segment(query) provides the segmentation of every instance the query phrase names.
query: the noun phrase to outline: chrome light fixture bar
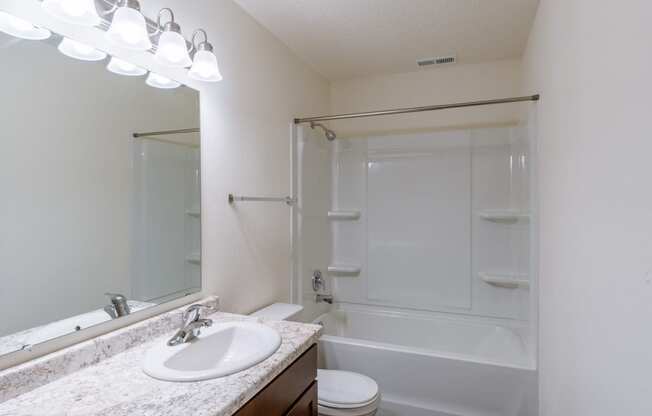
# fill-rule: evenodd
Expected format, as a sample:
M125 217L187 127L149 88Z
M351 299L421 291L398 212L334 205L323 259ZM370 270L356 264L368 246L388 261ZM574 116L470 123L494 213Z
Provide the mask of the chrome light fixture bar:
M173 10L165 7L159 11L156 22L149 20L141 12L139 0L41 0L41 6L44 11L66 23L100 28L106 32L105 36L108 40L125 49L144 52L151 51L161 65L173 68L190 68L188 72L189 78L204 82L217 82L223 80L214 50L205 30L199 29L193 33L192 42L187 42L182 34L180 25L176 22ZM43 40L51 37L51 31L38 27L27 21L0 10L0 30L13 36L25 39ZM96 61L106 59L106 53L74 40L66 38L59 43L59 50L66 55L78 59ZM107 66L108 70L117 74L132 76L144 75L147 70L113 56ZM147 80L148 85L160 88L177 88L179 83L157 73L151 73ZM169 13L169 21L163 23L163 16ZM203 41L197 42L198 36L203 36Z

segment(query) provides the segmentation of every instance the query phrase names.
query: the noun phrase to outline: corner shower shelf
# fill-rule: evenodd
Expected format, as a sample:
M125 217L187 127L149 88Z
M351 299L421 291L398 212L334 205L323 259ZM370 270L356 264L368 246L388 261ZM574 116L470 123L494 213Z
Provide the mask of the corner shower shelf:
M513 289L520 288L529 290L530 284L526 274L510 273L499 273L479 272L478 274L484 282L490 285L502 288Z
M197 218L201 216L201 212L198 210L192 209L186 211L186 215L193 217L197 217Z
M327 269L329 273L337 275L358 275L361 270L361 266L351 265L330 265Z
M201 258L200 254L192 254L188 256L187 255L186 260L187 262L193 264L197 264L197 265L201 264Z
M529 220L530 216L529 212L515 210L505 209L489 209L485 210L482 210L477 213L479 217L488 221L497 222L515 222L520 220L525 221Z
M328 218L332 220L356 220L360 218L360 211L354 210L348 211L344 211L335 210L331 211L328 211Z

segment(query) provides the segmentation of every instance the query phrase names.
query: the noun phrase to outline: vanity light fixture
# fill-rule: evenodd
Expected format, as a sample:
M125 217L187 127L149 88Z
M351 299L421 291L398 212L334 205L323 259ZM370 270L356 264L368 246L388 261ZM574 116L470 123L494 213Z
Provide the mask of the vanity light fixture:
M27 21L6 12L0 10L0 31L15 37L30 40L41 40L48 39L51 35L50 31L46 29L38 27Z
M152 48L152 43L149 37L146 21L140 10L140 6L138 0L119 0L121 5L115 11L110 27L106 34L108 39L121 46L128 49L142 51L146 51Z
M202 29L199 29L194 32L192 40L193 47L196 49L193 64L187 75L191 78L199 81L212 82L220 82L223 78L220 72L216 56L213 51L213 46L208 41L206 32ZM195 43L196 38L199 34L203 34L204 40L198 44Z
M164 8L159 11L157 23L158 29L161 33L158 41L158 45L155 57L159 63L168 67L185 68L192 65L192 61L189 55L185 39L181 34L181 29L179 24L175 22L174 14L172 10L168 8ZM161 26L161 17L164 12L168 12L171 20Z
M95 26L100 24L101 20L95 5L95 0L44 0L42 4L42 8L49 13L62 21L73 24L87 26Z
M146 80L146 84L150 86L155 88L166 89L173 89L179 87L181 84L178 82L170 79L154 72L150 72Z
M58 46L58 50L63 54L72 58L87 61L100 61L106 58L107 54L92 47L86 44L64 37Z
M121 59L114 57L112 57L106 69L113 73L126 76L141 76L146 74L147 70L144 69Z

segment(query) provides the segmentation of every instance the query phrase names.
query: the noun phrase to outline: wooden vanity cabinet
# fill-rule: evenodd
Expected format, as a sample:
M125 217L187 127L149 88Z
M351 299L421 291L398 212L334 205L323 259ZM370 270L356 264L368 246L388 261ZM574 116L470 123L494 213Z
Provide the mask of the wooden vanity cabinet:
M270 383L239 410L235 414L235 416L318 416L317 383L316 379L317 373L317 345L315 344L297 359Z
M317 416L318 412L317 385L316 380L303 395L299 399L286 414L288 416Z

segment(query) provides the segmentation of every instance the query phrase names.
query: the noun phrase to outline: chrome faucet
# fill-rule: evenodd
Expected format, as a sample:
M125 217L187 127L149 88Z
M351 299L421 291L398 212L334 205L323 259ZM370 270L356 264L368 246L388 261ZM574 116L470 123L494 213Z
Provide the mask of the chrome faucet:
M316 294L315 299L315 300L317 303L324 302L330 304L332 304L334 299L332 295L320 294Z
M130 308L128 304L127 299L124 295L116 293L104 293L109 299L112 305L107 305L104 309L106 313L110 315L114 319L128 315L131 313Z
M200 334L201 328L210 327L214 322L210 319L205 319L200 317L200 311L204 310L209 311L215 311L215 308L211 306L198 304L193 304L184 311L182 315L182 326L167 343L167 345L172 346L190 342L197 338Z

